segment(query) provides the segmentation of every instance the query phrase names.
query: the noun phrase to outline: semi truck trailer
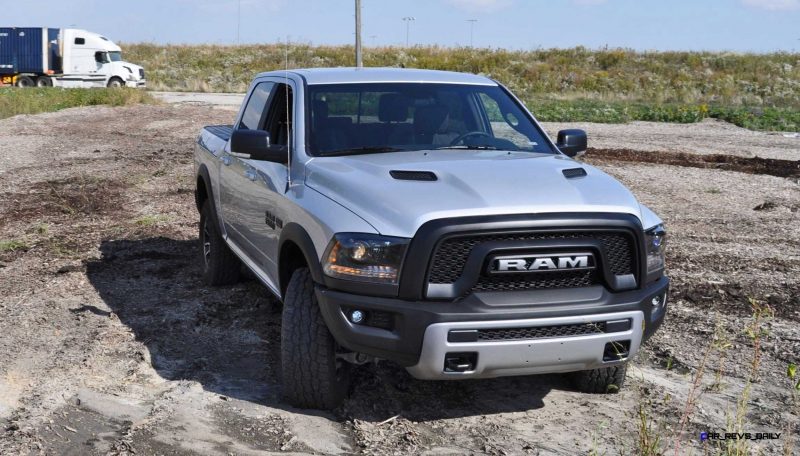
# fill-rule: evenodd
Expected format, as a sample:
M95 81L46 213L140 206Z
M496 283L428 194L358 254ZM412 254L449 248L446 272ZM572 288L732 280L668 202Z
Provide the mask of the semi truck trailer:
M32 27L0 27L0 85L14 85L18 87L47 87L52 86L72 88L107 87L126 87L145 88L146 81L143 67L124 61L122 57L121 48L109 39L99 34L79 29L67 29Z

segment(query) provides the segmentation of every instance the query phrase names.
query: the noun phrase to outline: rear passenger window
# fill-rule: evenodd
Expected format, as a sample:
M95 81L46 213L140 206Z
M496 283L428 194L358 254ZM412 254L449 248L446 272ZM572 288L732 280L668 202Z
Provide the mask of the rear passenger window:
M74 43L76 45L85 45L85 39L80 37L76 37L78 38L75 38Z
M238 128L241 129L250 129L254 130L263 128L263 122L267 103L274 84L273 82L262 82L257 85L253 91L248 101L243 115Z

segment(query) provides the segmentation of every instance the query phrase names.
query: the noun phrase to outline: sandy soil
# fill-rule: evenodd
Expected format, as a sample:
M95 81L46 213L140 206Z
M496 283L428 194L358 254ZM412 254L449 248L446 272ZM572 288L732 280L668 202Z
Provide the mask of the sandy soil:
M194 137L202 125L230 122L233 112L189 105L80 109L0 120L0 241L18 240L18 248L0 250L0 454L341 454L516 454L637 453L648 440L671 452L718 453L722 444L699 442L699 432L781 432L780 439L750 442L743 453L790 454L797 449L799 405L786 376L787 364L800 362L800 184L796 178L727 169L625 161L602 153L585 158L623 181L667 222L670 233L668 262L674 288L667 322L633 363L626 387L618 395L598 396L576 393L560 375L449 383L417 381L389 362L357 369L351 399L332 413L296 410L280 402L279 364L280 307L255 280L223 288L205 288L200 281L191 158ZM614 148L732 153L788 159L799 152L781 136L760 135L734 149L719 150L717 137L693 126L632 124L615 132ZM754 330L752 302L771 309ZM748 397L737 424L737 400ZM746 386L757 360L753 385ZM680 140L660 133L678 131Z

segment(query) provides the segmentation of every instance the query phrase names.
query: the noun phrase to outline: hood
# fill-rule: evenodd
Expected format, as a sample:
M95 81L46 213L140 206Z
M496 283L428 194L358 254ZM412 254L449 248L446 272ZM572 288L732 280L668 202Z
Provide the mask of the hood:
M452 150L438 150L374 154L339 157L316 157L306 163L306 185L353 211L368 222L381 234L411 238L421 225L432 219L477 215L526 214L557 212L604 212L633 214L641 220L641 207L630 191L610 176L592 167L560 155L548 155L523 152ZM431 171L439 178L435 181L396 180L389 173L394 170ZM588 175L567 179L561 170L582 167Z

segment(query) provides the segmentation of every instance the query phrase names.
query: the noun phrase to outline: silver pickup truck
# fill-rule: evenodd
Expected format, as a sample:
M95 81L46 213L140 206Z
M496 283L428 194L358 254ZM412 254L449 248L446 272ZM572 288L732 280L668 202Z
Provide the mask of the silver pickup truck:
M572 159L586 150L587 136L582 130L562 130L554 144L524 105L501 84L482 76L438 71L340 68L280 71L260 74L254 80L233 126L206 126L198 137L195 157L196 205L200 213L203 277L210 286L236 283L244 264L283 304L281 345L283 393L288 402L298 407L334 408L347 396L351 368L378 358L398 363L418 379L449 380L561 372L570 372L579 391L599 393L616 392L624 381L627 363L664 320L669 280L664 275L665 231L661 220L617 181L597 169Z

